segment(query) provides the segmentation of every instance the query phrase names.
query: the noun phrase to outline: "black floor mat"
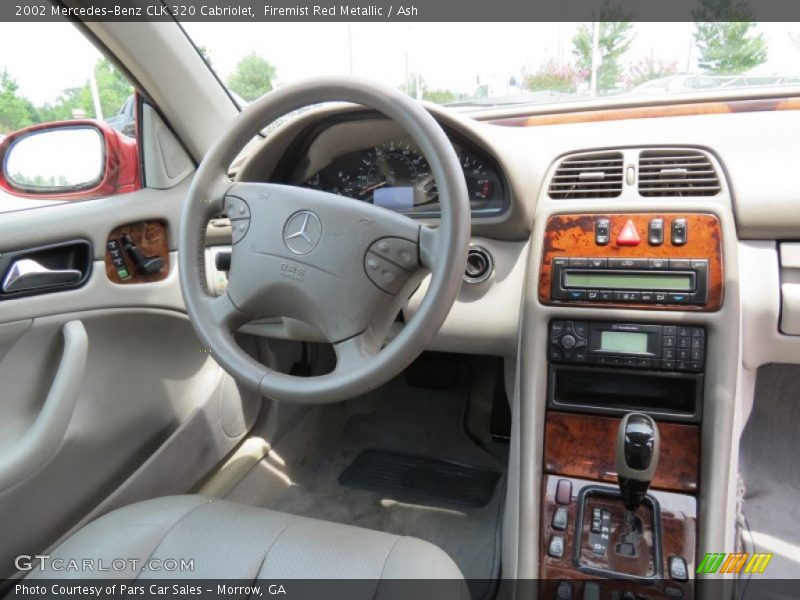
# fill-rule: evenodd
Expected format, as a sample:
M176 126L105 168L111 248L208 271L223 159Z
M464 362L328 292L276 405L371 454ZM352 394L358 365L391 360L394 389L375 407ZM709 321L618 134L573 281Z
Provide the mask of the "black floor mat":
M491 501L496 485L501 475L499 471L471 467L452 462L438 460L426 457L374 449L366 449L339 475L339 482L343 485L392 494L393 499L430 502L442 505L453 505L469 507L483 507Z

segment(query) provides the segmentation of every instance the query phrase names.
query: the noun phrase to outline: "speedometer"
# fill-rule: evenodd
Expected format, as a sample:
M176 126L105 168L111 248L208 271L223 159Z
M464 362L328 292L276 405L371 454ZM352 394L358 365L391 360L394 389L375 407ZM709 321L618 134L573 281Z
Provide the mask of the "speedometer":
M395 141L389 141L372 148L363 153L354 181L355 197L372 202L377 205L396 210L408 210L431 201L436 197L435 186L427 160L409 144Z

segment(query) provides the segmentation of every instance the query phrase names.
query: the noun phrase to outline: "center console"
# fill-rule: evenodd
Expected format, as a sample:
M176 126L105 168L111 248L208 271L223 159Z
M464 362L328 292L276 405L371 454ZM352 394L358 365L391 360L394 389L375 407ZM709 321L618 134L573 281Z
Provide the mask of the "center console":
M540 574L542 598L625 599L693 597L692 576L696 558L697 505L706 359L710 342L708 329L695 318L688 324L675 312L711 312L719 310L723 301L723 270L720 222L715 215L702 213L560 214L547 219L538 286L539 303L562 308L549 320L546 350L548 375L540 536ZM602 318L596 309L588 319L581 314L583 307L648 311L646 319Z

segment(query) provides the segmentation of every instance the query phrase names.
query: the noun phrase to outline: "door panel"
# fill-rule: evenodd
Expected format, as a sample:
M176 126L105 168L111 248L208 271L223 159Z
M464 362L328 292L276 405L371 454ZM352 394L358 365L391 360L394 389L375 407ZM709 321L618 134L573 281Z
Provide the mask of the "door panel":
M12 575L14 555L41 553L86 516L132 500L187 491L239 441L254 420L261 399L242 394L201 345L184 312L178 281L177 257L174 251L180 208L188 182L169 190L143 190L122 196L0 214L0 254L77 238L91 242L93 264L87 282L80 288L0 300L0 514L5 515L0 543L0 577ZM103 264L107 235L122 224L156 219L166 223L171 269L162 281L121 285L110 280Z

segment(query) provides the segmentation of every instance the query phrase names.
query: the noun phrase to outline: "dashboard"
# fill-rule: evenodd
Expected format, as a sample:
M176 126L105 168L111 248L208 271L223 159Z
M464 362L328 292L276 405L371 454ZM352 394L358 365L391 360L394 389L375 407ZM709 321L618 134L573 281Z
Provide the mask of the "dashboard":
M278 182L316 189L367 202L414 217L437 217L440 213L438 190L429 163L414 142L393 123L384 119L365 118L345 120L330 120L305 133L284 158L284 168L277 168ZM447 132L464 172L473 217L494 216L502 213L509 205L506 180L496 162L481 147L451 132Z

